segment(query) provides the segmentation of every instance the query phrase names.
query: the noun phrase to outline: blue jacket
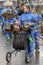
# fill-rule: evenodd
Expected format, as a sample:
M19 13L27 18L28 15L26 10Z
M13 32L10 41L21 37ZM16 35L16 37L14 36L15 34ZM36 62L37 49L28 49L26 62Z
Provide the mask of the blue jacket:
M20 16L20 21L22 25L24 22L30 22L34 23L34 15L30 12L26 12Z
M40 29L39 28L38 24L39 26L39 22L41 18L39 14L33 14L30 12L26 12L20 16L20 21L23 26L24 21L25 22L32 22L32 25L34 25L36 30ZM36 23L33 21L38 21Z

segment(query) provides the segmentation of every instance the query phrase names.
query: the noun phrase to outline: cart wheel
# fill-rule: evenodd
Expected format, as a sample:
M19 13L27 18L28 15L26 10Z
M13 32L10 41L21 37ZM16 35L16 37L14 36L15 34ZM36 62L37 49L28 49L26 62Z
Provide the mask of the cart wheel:
M6 61L9 63L11 60L11 53L9 52L7 52L6 57Z
M25 59L26 63L29 63L30 62L30 58L29 54L26 54Z

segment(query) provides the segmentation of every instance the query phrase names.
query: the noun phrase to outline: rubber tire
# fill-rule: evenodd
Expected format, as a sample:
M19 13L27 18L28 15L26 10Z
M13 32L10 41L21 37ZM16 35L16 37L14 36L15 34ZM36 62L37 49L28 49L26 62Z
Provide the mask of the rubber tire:
M29 55L26 55L25 58L26 63L29 63L30 61L30 56L29 58L29 62L27 58Z
M9 63L11 60L11 53L9 52L7 52L6 57L6 61ZM10 57L9 61L8 59L8 54Z

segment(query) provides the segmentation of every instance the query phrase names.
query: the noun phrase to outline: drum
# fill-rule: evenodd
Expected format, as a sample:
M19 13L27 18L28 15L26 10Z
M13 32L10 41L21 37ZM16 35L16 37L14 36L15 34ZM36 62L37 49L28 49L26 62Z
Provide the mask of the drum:
M8 22L6 22L5 25L5 31L7 31L11 32L11 24Z
M23 30L25 31L30 30L31 26L30 24L29 26L29 22L24 22Z
M13 27L14 27L13 31L15 32L19 32L20 30L20 23L21 22L18 21L14 22Z

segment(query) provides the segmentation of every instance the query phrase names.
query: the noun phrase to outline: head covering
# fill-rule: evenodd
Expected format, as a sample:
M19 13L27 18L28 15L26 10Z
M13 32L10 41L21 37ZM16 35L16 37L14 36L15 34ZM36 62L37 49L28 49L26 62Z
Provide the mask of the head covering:
M30 3L25 3L24 5L28 8L30 9L31 6Z
M25 3L26 6L29 7L31 6L30 3Z

